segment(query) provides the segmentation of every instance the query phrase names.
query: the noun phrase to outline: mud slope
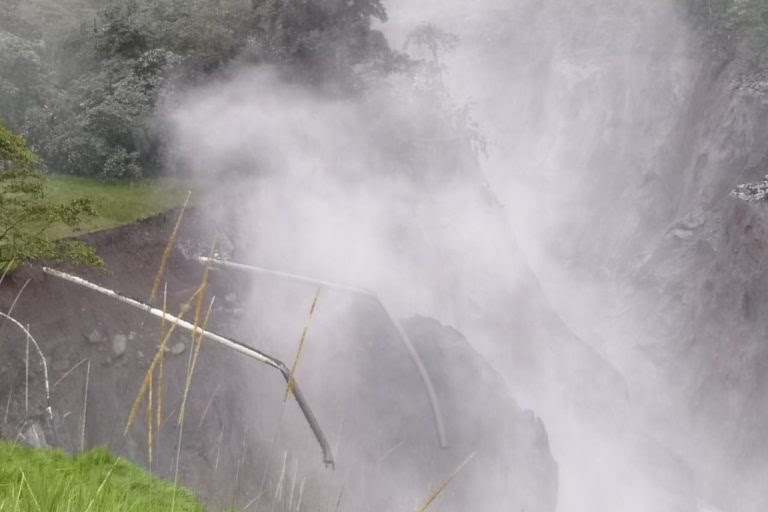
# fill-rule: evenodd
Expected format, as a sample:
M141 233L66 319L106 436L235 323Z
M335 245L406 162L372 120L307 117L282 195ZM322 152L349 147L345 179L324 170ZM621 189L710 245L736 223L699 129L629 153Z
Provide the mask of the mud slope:
M164 369L163 420L156 432L151 464L147 456L147 414L143 411L127 436L122 436L131 406L159 342L160 322L101 296L43 274L37 266L18 270L0 286L0 307L7 308L24 288L13 313L39 342L47 360L55 422L52 429L44 413L43 374L39 359L31 353L27 389L25 338L9 323L1 328L0 393L3 403L2 436L24 436L29 443L57 445L73 452L102 445L167 477L174 478L177 442L180 446L179 479L215 506L266 506L273 500L292 511L302 501L323 507L342 501L348 509L399 510L415 507L472 452L477 454L441 499L444 510L499 510L554 511L557 493L557 470L542 421L517 406L501 380L459 334L423 317L406 324L429 369L445 408L450 447L442 451L437 444L426 394L416 370L392 327L374 305L324 294L299 371L299 382L334 449L336 470L324 468L319 448L293 400L283 402L285 384L277 371L206 341L192 387L181 443L177 423L190 348L188 335L174 336ZM280 309L279 297L289 297L307 311L315 291L282 282L256 282L241 275L216 271L211 278L211 293L217 296L209 328L258 347L269 348L290 364L298 341L294 326L266 326L267 318L252 315L241 306L254 295ZM146 300L175 216L167 215L87 237L113 270L110 276L77 269L83 275L127 295ZM184 257L205 254L213 233L200 234L201 219L192 211L168 269L168 309L176 313L201 281L203 268ZM493 407L472 406L479 403L493 402ZM458 364L463 371L448 370Z

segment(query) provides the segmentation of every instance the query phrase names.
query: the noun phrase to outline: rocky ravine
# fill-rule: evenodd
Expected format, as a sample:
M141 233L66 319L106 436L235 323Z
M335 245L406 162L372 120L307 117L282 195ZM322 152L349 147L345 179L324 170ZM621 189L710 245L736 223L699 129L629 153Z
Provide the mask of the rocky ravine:
M680 30L673 36L654 26L617 37L615 59L628 65L618 68L602 54L603 45L578 44L573 52L559 47L540 65L551 87L533 95L551 117L547 141L553 147L562 146L561 159L549 168L536 167L541 203L553 205L549 210L531 202L528 207L551 217L538 224L547 227L526 240L532 253L550 256L535 259L535 269L569 324L596 335L587 337L626 377L634 408L645 425L640 428L679 455L691 469L700 495L727 511L765 511L768 474L765 432L768 427L768 407L764 399L767 367L765 302L767 211L764 202L746 203L728 196L737 184L762 180L768 164L768 99L763 82L750 77L748 63L711 53L705 42ZM583 111L560 115L563 96ZM582 123L598 132L579 131Z

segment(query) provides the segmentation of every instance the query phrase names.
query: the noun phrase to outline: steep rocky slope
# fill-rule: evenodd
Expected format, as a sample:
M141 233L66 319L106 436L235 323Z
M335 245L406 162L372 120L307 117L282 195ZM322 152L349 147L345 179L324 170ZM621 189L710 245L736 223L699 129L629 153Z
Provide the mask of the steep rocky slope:
M581 0L570 2L489 2L481 7L458 2L422 3L419 15L460 36L460 45L444 59L453 94L470 102L489 145L485 167L489 182L499 197L549 301L568 326L621 372L627 383L626 426L664 447L659 451L683 464L702 501L711 501L724 510L764 510L766 506L766 402L765 245L767 213L765 203L746 203L727 196L736 184L761 180L768 171L768 102L765 85L738 52L730 57L715 51L707 33L693 29L674 2L644 0L624 2ZM401 33L407 32L410 11L404 7L392 15ZM638 463L636 474L658 471ZM496 365L513 366L494 358ZM568 482L567 470L560 483Z
M530 37L507 40L509 45L532 58L504 76L509 88L524 96L526 108L506 109L507 123L487 117L497 136L523 141L525 151L515 145L501 146L493 170L500 193L508 199L512 221L549 298L568 324L622 372L628 383L629 400L639 428L687 462L700 495L727 510L765 510L767 477L764 436L768 423L765 401L765 267L766 205L729 198L729 191L738 184L763 179L768 161L766 139L768 104L763 84L750 76L749 64L737 56L730 60L712 51L704 35L690 32L684 22L660 2L636 2L623 13L574 8L573 13L539 13ZM516 173L498 165L515 161ZM488 75L498 77L497 68L484 67Z
M765 303L766 206L762 203L747 203L728 196L731 189L740 183L760 180L766 172L768 149L766 142L768 99L763 93L738 85L745 70L738 62L717 68L705 67L699 80L705 85L696 88L687 107L687 113L672 141L678 152L677 168L666 167L678 182L669 192L676 198L666 231L656 231L656 240L644 265L629 271L650 303L645 311L663 327L653 333L659 343L653 351L682 403L687 404L683 431L677 432L699 463L711 470L711 485L746 510L761 510L767 506L762 491L768 479L768 457L763 436L768 424L768 408L762 398L766 388ZM752 490L741 490L742 483Z

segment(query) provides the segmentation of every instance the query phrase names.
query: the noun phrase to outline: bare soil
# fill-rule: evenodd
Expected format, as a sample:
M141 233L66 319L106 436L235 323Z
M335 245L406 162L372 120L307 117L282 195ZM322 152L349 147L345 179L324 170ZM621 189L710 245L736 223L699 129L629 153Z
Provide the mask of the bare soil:
M448 425L449 449L438 447L426 392L393 327L373 305L328 294L312 327L312 338L301 360L298 380L334 450L336 470L325 468L316 442L293 400L284 401L285 384L277 371L206 340L195 373L182 435L177 421L191 351L189 334L174 334L164 369L163 416L160 426L154 425L153 454L149 461L146 402L132 430L123 434L131 407L160 341L160 321L96 293L44 274L36 264L16 270L0 287L0 307L7 311L18 295L12 315L29 328L47 358L54 422L45 415L44 377L39 358L32 351L27 359L25 336L8 322L0 328L0 427L2 436L74 452L102 445L168 479L175 479L178 452L179 479L215 508L231 506L254 510L268 506L297 511L303 504L322 509L379 510L414 508L470 454L477 453L460 478L443 495L443 510L499 510L554 511L557 492L557 473L543 424L532 414L518 409L501 379L457 332L427 318L413 318L404 323L434 379ZM276 309L307 308L316 290L273 279L256 279L237 273L214 271L208 296L217 296L209 329L273 353L291 364L299 336L289 325L267 328L272 319L250 311L255 297ZM173 211L126 227L85 236L112 269L110 274L55 265L146 302L176 216ZM207 254L218 229L190 210L167 270L168 310L176 314L199 284L204 270L192 257ZM238 244L222 235L224 248Z

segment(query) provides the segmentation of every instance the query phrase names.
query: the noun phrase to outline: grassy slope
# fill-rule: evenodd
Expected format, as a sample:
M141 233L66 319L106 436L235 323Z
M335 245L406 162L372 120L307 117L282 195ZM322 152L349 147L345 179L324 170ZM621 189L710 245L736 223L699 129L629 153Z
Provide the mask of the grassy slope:
M59 451L35 450L16 444L0 441L0 512L129 512L165 512L173 510L177 512L205 512L204 508L190 492L154 478L140 468L114 456L98 448L75 459Z
M85 220L77 234L65 226L53 226L49 232L50 237L59 238L117 227L181 206L186 198L188 188L178 181L164 180L145 180L138 182L113 182L61 176L51 176L47 178L46 189L50 200L55 203L61 203L80 198L90 199L97 212L96 216Z

